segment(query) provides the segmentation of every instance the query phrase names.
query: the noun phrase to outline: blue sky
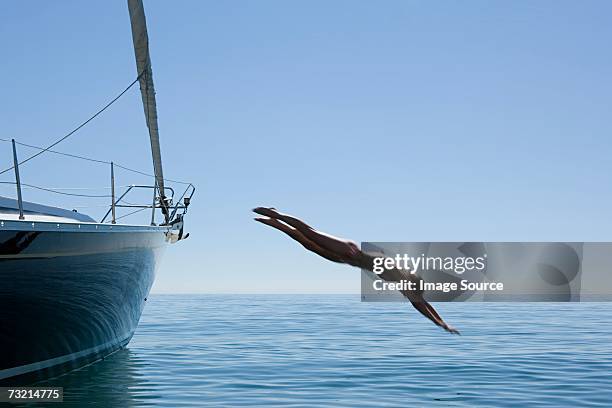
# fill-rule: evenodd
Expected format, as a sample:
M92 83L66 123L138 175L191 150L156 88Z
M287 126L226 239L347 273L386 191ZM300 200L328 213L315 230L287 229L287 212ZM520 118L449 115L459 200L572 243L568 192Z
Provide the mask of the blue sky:
M299 216L327 232L360 241L496 240L501 241L553 240L557 241L608 240L612 238L611 84L612 58L608 50L612 29L607 18L612 12L612 2L528 1L427 2L423 1L312 1L176 2L146 1L166 177L191 180L199 188L187 220L191 238L168 249L154 292L357 292L359 287L359 271L322 260L275 232L251 220L250 208L268 204ZM22 2L5 3L0 24L1 73L0 136L42 146L66 134L136 78L127 8L125 2ZM91 156L148 171L152 170L145 123L137 87L133 89L104 115L58 147L63 151ZM49 155L22 166L23 182L58 187L108 186L108 168ZM84 203L28 191L23 196L69 207ZM118 184L144 181L134 175L118 172ZM0 162L10 166L10 145L3 144ZM98 214L102 207L81 210Z

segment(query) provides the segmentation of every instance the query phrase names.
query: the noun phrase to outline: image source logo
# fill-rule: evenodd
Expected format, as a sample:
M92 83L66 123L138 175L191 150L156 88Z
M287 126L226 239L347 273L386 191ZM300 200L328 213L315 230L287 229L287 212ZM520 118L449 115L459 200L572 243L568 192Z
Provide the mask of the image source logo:
M612 273L608 273L612 260L612 243L556 242L427 242L416 243L386 242L362 242L361 249L372 256L372 268L361 272L361 293L363 301L407 301L401 292L417 291L423 293L424 298L430 301L612 301Z

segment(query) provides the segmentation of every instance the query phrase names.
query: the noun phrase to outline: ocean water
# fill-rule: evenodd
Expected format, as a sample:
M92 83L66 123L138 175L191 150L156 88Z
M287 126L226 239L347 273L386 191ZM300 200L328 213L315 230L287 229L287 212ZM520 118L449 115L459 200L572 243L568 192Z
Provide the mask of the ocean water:
M408 303L361 303L358 295L153 295L149 299L139 327L127 349L117 352L105 360L50 381L51 385L64 387L66 405L78 407L92 402L104 407L168 406L344 406L348 407L397 406L552 406L612 406L612 303L445 303L436 305L443 317L462 332L461 337L447 334L420 316Z

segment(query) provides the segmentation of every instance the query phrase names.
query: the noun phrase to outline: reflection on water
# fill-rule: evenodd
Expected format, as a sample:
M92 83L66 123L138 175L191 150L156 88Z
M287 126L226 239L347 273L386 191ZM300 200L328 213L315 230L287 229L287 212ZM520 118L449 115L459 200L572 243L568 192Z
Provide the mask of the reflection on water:
M612 399L612 345L610 341L612 303L446 303L437 305L442 315L462 331L462 336L448 335L421 317L406 303L361 303L358 296L227 296L223 295L183 296L150 296L139 328L127 349L116 353L105 360L64 376L48 381L48 385L63 386L67 406L82 406L94 402L103 407L157 406L166 407L191 406L285 405L316 406L429 406L435 404L459 406L609 406Z
M147 406L147 402L151 402L159 398L155 383L147 380L146 375L146 360L127 348L117 352L103 360L49 381L37 384L37 386L59 386L64 387L64 406L82 407L86 404L95 404L106 407L120 407Z

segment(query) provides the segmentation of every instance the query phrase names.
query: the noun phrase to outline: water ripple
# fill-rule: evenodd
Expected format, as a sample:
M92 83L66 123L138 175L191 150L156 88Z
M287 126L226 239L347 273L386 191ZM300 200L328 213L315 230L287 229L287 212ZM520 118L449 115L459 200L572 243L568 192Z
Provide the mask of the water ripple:
M612 305L603 303L525 303L505 304L483 303L449 303L437 305L445 318L462 330L463 336L449 336L419 316L406 304L384 303L361 303L358 296L159 295L150 297L138 330L129 347L101 362L48 382L64 388L67 405L80 406L94 401L101 406L242 406L246 405L287 406L449 406L609 406L612 398L612 347L609 340L612 328L609 318Z

